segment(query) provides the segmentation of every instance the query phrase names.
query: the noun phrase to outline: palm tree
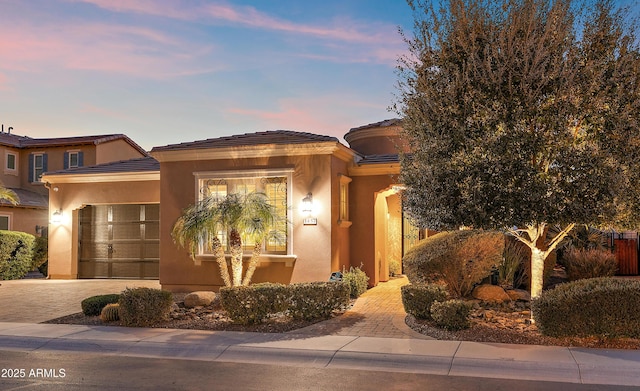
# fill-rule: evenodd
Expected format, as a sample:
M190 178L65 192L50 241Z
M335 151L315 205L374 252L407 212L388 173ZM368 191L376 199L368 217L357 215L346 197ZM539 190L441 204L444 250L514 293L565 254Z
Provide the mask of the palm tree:
M184 210L183 214L175 223L172 232L172 236L176 244L189 250L190 256L194 260L201 245L206 245L208 250L212 252L216 258L222 278L226 286L248 285L258 264L262 249L263 240L272 237L279 241L285 234L274 229L280 218L264 193L253 192L246 195L230 194L221 199L216 196L210 196ZM244 277L242 279L243 265L243 238L249 242L253 242L253 253ZM230 252L232 276L229 276L224 250L219 233L226 233Z
M17 205L20 201L18 196L13 190L6 188L2 182L0 182L0 200L5 200L12 204L13 205Z

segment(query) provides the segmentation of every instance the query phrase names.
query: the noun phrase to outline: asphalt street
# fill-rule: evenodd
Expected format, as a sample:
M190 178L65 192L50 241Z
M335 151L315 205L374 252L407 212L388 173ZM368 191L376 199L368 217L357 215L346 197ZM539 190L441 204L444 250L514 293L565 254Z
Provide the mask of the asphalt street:
M360 370L299 367L257 364L212 362L194 360L143 358L120 356L109 356L90 353L30 352L0 351L0 386L0 390L200 390L343 390L347 391L370 390L434 390L483 391L515 390L522 391L583 391L638 390L636 387L573 384L554 382L429 375L423 374ZM2 377L9 369L14 377Z

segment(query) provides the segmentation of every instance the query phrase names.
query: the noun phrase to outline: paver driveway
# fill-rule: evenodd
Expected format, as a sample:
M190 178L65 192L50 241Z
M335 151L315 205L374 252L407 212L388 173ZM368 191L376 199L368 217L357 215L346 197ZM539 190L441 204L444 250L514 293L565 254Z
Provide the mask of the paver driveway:
M0 322L38 323L81 311L81 300L94 295L114 293L119 293L127 288L142 287L160 288L159 280L57 280L35 279L0 281Z

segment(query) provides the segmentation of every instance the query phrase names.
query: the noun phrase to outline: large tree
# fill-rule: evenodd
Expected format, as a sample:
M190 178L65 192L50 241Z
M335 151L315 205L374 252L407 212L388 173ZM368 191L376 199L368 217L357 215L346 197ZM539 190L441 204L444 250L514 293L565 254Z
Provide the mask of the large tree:
M444 0L437 9L427 0L407 0L416 18L413 35L404 34L411 53L400 60L400 95L395 108L403 118L404 134L412 152L402 157L402 179L406 186L404 204L408 213L420 226L435 229L453 229L462 226L505 229L532 250L532 297L538 296L542 290L544 261L576 223L610 227L636 228L640 209L640 57L633 25L626 22L623 10L616 9L610 1L597 1L584 9L568 0ZM554 237L547 238L546 233L552 224L562 227Z

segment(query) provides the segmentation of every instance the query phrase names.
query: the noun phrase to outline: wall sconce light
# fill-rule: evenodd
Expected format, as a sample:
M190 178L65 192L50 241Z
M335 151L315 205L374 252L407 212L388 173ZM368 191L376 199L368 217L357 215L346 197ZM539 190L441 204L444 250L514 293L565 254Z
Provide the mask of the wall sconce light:
M312 193L310 192L303 198L302 203L302 212L308 215L312 214L313 210L313 200Z
M63 214L61 209L58 209L60 210L56 210L52 215L52 219L51 222L55 224L59 224L61 223L63 218Z

